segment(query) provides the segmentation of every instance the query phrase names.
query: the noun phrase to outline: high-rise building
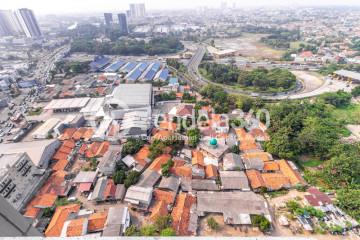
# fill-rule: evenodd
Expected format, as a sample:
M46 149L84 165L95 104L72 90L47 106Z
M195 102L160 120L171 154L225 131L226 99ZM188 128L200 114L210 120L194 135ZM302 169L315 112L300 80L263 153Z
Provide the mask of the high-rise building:
M41 32L37 21L32 10L24 8L20 9L18 9L15 13L16 17L20 24L27 37L33 37L31 38L41 37Z
M111 25L113 22L113 18L112 13L104 13L105 25L107 26L111 26Z
M141 3L137 4L130 4L130 16L133 18L141 18L146 16L145 5L144 3Z
M20 35L24 33L18 20L13 11L9 10L0 10L0 36L8 36L13 35L15 36Z
M122 13L118 14L118 19L119 23L120 31L121 34L126 35L128 34L128 27L127 23L126 14Z

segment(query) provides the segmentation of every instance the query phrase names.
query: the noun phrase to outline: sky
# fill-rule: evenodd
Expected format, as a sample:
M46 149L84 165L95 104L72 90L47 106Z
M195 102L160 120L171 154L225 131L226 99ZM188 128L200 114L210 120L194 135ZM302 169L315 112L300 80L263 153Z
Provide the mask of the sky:
M145 3L146 9L154 10L171 9L184 9L195 8L200 6L219 7L221 2L226 1L230 7L235 2L237 7L247 7L270 6L328 6L332 5L353 6L360 6L360 0L250 0L252 1L246 0L1 0L0 8L3 9L29 8L34 10L36 14L72 13L79 12L85 13L85 12L124 11L128 9L129 3Z

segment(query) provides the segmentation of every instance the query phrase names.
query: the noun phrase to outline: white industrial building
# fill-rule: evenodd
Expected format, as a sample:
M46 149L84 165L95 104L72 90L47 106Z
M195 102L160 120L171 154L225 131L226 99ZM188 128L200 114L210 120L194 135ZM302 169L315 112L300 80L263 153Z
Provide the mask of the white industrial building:
M48 119L38 128L36 130L32 135L33 138L36 139L46 139L51 133L55 127L59 124L60 120L56 118L51 118L49 119Z
M12 143L0 144L0 154L7 154L22 153L26 152L35 166L37 167L46 169L48 166L50 161L56 150L61 144L59 140L55 139L47 139L49 140L44 140L25 142Z
M51 110L54 112L77 112L79 111L87 105L90 100L90 98L89 97L86 97L82 98L75 98L59 99L55 99L50 102L47 106L45 106L44 110Z

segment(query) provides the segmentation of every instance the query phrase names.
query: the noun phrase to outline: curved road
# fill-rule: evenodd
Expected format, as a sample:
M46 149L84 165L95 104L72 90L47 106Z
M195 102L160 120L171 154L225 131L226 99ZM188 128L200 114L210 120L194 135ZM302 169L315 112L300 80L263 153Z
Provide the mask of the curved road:
M256 97L260 97L267 100L273 100L296 99L300 99L312 97L322 94L326 92L334 92L340 90L351 91L351 87L347 86L346 82L334 80L330 78L324 78L323 84L320 84L313 89L306 85L310 83L311 79L305 80L307 79L302 79L301 83L305 86L299 90L286 93L279 93L276 95L272 95L261 93L256 93L239 89L235 89L230 87L225 86L221 84L217 84L201 76L199 72L198 68L205 54L206 50L205 45L199 45L198 49L190 60L187 65L188 71L188 76L181 75L191 82L194 86L199 87L207 84L211 84L220 86L229 93L233 94L246 95ZM309 81L308 83L305 81Z

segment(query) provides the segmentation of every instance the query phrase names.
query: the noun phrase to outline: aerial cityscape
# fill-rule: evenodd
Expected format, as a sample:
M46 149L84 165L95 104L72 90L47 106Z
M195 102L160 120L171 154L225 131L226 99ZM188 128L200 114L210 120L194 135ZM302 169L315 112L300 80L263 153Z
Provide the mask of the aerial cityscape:
M360 3L352 0L336 1L269 1L257 0L247 3L235 0L183 1L164 0L134 1L130 0L101 2L78 0L53 3L37 0L17 1L0 4L0 237L60 237L94 238L111 237L231 237L255 239L318 239L323 240L360 239Z

